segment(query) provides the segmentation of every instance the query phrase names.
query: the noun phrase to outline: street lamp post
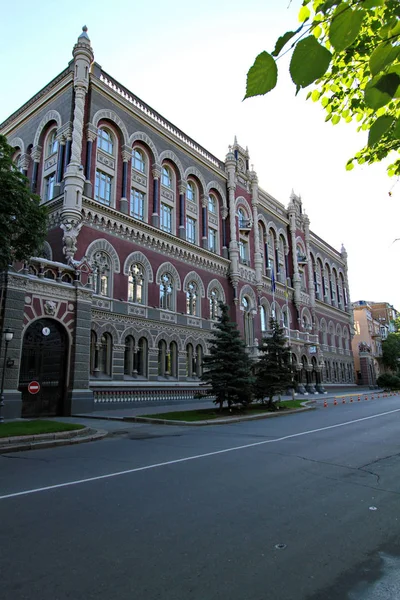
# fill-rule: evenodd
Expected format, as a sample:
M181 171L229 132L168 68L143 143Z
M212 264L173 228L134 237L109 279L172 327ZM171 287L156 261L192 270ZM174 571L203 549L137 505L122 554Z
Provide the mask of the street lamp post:
M2 377L1 381L0 396L0 423L4 421L4 418L2 414L2 409L4 406L4 387L5 375L7 355L8 345L13 338L14 333L11 329L7 328L3 331L4 336L5 344L3 364Z

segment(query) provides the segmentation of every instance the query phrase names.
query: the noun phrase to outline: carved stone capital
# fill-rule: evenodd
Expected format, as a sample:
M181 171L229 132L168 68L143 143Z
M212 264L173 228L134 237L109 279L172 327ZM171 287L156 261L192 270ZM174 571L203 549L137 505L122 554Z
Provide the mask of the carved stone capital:
M31 157L34 162L40 162L42 150L42 147L38 145L33 147L31 153Z
M186 194L187 186L187 185L186 181L180 180L179 179L178 186L179 194Z
M153 165L152 168L152 175L154 179L160 179L161 177L161 167L158 165Z
M88 141L94 142L97 138L98 132L96 127L91 123L90 122L87 126L87 130L86 132Z
M201 198L201 204L202 208L206 208L208 205L208 196L204 194L202 194L200 200Z
M131 157L132 155L131 150L130 150L124 145L122 148L121 154L123 162L129 162L130 159L131 161Z

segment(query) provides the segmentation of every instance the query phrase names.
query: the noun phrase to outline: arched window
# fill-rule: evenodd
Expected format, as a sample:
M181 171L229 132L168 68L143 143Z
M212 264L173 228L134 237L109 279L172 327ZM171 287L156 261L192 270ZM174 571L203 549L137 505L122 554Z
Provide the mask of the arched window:
M242 296L242 306L244 314L244 334L245 342L247 346L253 346L254 341L254 337L253 320L250 308L251 308L250 301L247 296Z
M167 310L174 310L173 281L172 276L168 273L164 273L161 278L160 287L160 308Z
M100 374L106 376L111 377L112 371L112 338L110 333L104 333L101 337L100 341L99 354L99 368Z
M173 182L171 169L167 166L163 166L162 169L161 179L162 185L163 185L168 188L172 189L172 182Z
M48 136L47 140L46 149L46 158L47 158L58 151L58 141L56 137L57 135L57 131L56 129L52 129Z
M196 281L192 281L187 285L186 300L186 314L196 316L198 316L199 310L199 300L198 287Z
M239 208L238 211L238 222L239 228L242 228L247 227L248 223L248 220L244 211L242 208Z
M178 350L176 342L172 341L170 345L169 359L170 365L169 372L172 378L177 378L178 374Z
M145 156L144 152L140 149L136 147L132 149L132 168L142 173L146 173L146 165Z
M210 319L213 320L217 320L219 315L219 310L220 294L218 289L217 288L213 288L210 293L209 299L210 315Z
M260 308L261 329L262 333L263 332L267 331L268 327L267 318L267 313L266 309L264 305L261 305Z
M288 308L286 307L282 309L282 316L283 326L287 328L291 327L290 326L290 321L289 319Z
M125 339L124 363L124 375L131 376L135 374L135 342L133 336L129 335Z
M139 339L137 357L137 364L136 368L139 375L143 377L147 377L148 369L148 343L146 338L143 337Z
M203 349L201 345L199 343L196 348L196 375L197 377L201 377L203 370Z
M111 260L108 254L102 251L99 251L94 254L92 265L93 272L92 276L94 293L100 295L110 297L112 296L112 275Z
M144 300L143 287L144 289L144 269L142 265L137 263L131 265L128 278L128 302L143 304Z
M167 346L165 340L160 340L158 344L158 376L165 377L169 372L169 358L167 355Z
M216 214L216 210L217 202L215 196L212 194L210 194L208 198L208 211L213 214Z
M98 129L97 147L107 153L113 155L114 153L114 145L112 133L107 129L102 127Z
M196 189L195 185L192 181L188 181L187 186L186 193L186 199L192 202L196 202Z
M187 344L186 349L186 375L187 377L192 378L194 373L195 373L195 360L193 346L192 344Z

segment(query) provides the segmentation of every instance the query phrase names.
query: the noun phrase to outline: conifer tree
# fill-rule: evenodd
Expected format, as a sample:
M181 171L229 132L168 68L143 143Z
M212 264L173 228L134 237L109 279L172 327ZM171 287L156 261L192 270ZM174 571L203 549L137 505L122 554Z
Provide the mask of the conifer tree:
M209 343L209 355L205 356L203 362L203 368L202 381L211 387L206 393L215 395L215 403L222 408L225 401L230 408L234 404L247 405L250 401L254 379L252 375L252 362L246 351L245 343L241 337L236 323L232 322L229 318L227 305L220 303L220 313Z
M287 346L283 330L275 319L271 317L270 326L273 334L267 338L263 338L259 346L260 357L256 365L256 378L254 388L255 397L262 400L266 395L269 398L268 405L272 407L274 395L281 394L292 385L293 379L293 369L291 363L291 354L290 347Z

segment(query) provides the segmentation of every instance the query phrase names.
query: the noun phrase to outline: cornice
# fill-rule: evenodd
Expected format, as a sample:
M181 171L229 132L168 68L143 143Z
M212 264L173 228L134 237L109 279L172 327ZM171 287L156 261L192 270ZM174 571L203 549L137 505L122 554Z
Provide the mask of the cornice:
M332 316L337 319L337 318L346 319L346 321L351 321L351 311L350 313L336 307L328 305L317 299L315 300L316 312L320 311L321 312Z
M196 161L201 163L209 170L215 173L223 180L228 180L225 171L215 165L182 141L175 135L160 124L159 126L156 120L146 115L146 113L138 108L122 96L115 90L107 85L97 77L91 76L91 83L100 93L111 98L113 102L117 103L126 111L133 114L161 136L170 141L177 146L187 154L193 157ZM182 136L191 141L191 138L182 132ZM200 145L193 140L193 144L200 147ZM181 131L171 124L171 128ZM222 163L224 162L215 157L215 159ZM112 79L109 75L103 74L108 78ZM156 114L158 112L151 110ZM130 93L133 97L135 95Z
M209 271L224 277L228 275L230 261L198 246L194 250L190 243L152 226L147 223L136 221L131 217L106 206L101 206L96 202L84 197L82 212L85 224L119 238L135 242L139 245L173 258L184 261L198 268Z
M68 67L20 108L7 118L4 122L0 124L0 130L2 134L7 136L16 128L31 117L33 113L34 113L60 93L67 85L73 81L73 74Z

